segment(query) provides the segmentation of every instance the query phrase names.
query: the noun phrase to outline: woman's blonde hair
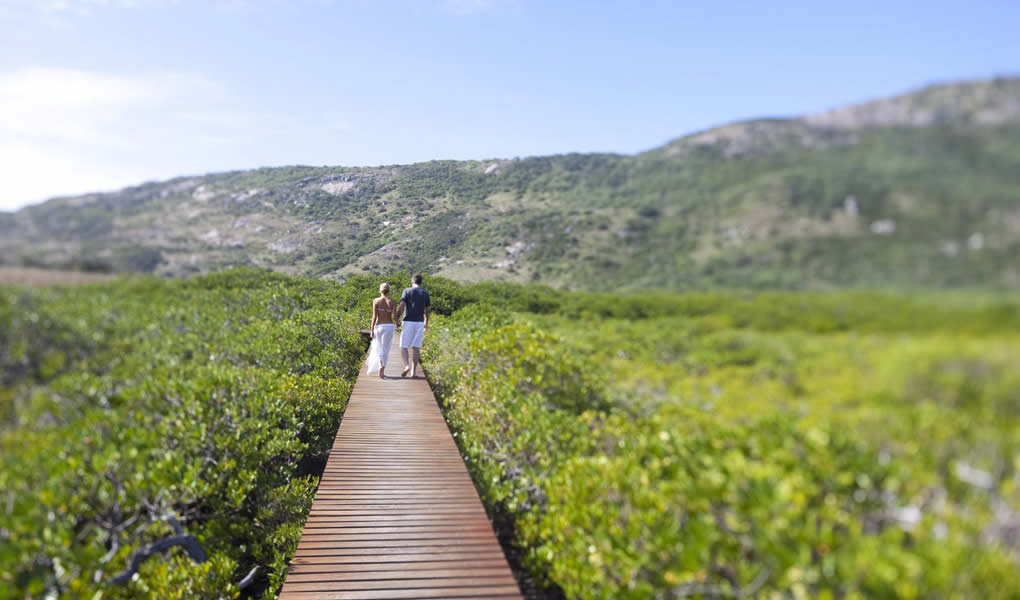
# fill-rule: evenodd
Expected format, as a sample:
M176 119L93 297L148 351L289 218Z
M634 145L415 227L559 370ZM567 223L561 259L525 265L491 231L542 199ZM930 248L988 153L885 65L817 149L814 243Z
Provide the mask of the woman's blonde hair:
M385 282L379 285L379 292L385 295L389 293L390 289L390 287L388 283Z

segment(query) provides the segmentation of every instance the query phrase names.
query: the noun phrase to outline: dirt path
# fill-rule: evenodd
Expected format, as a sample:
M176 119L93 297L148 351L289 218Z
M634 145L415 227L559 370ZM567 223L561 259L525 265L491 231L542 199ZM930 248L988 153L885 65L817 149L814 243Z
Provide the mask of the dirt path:
M33 287L43 287L55 285L74 285L106 281L116 278L115 274L96 273L41 269L37 268L0 266L0 285L19 285Z

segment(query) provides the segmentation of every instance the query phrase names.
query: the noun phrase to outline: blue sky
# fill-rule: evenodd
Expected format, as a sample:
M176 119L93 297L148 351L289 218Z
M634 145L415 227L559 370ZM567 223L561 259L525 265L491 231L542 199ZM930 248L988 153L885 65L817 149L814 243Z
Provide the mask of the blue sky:
M317 0L0 0L0 163L4 169L0 209L11 209L58 195L114 189L147 180L261 166L398 164L434 159L477 159L591 151L640 152L685 134L735 120L808 113L906 91L926 83L1020 73L1020 2L995 2L585 2L514 0L327 1Z

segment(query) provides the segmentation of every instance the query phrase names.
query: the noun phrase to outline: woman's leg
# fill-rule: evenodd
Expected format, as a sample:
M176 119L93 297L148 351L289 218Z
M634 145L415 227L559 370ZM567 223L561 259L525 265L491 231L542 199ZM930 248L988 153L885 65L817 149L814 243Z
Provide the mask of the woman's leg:
M377 334L380 342L379 347L380 373L380 378L385 378L384 371L394 334L394 327L389 325L384 325L379 327L381 331Z

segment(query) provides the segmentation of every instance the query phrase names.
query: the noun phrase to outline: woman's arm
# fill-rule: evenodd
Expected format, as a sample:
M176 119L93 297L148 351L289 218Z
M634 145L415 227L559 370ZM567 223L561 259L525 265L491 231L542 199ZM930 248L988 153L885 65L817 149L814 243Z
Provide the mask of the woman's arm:
M374 340L374 329L377 323L378 319L377 305L375 301L373 301L372 308L372 314L370 330L370 338Z

